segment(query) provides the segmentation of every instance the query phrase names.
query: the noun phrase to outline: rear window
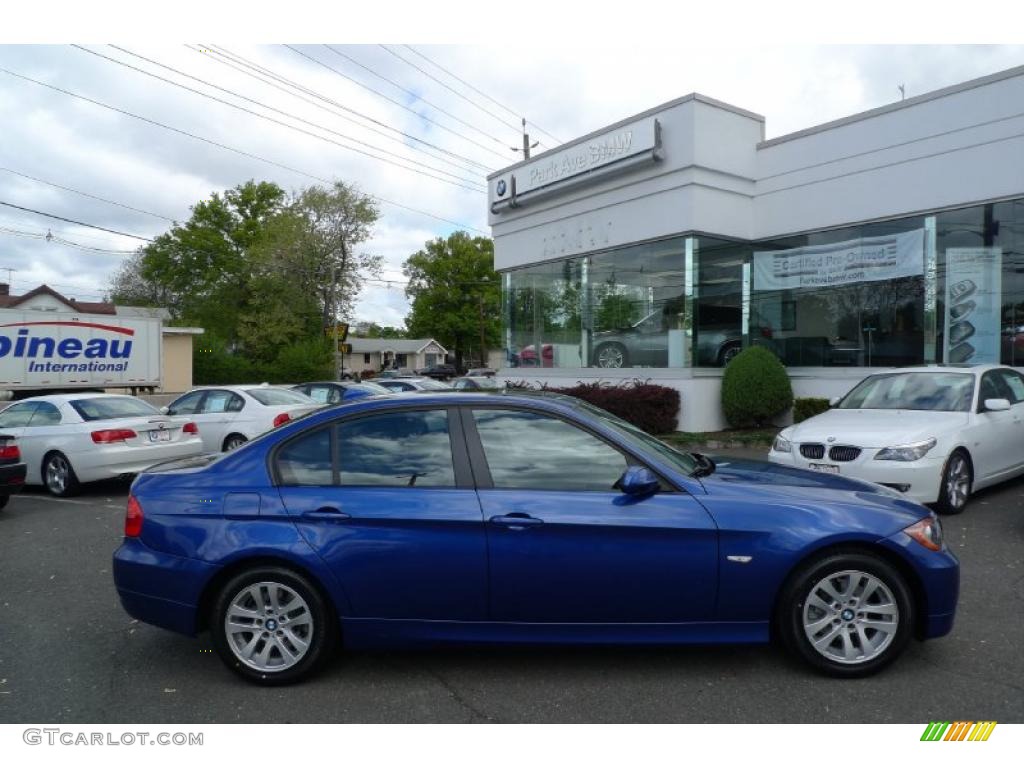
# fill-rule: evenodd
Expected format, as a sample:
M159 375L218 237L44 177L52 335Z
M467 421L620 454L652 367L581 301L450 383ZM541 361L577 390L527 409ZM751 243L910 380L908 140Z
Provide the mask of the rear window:
M244 390L259 403L269 406L300 405L315 403L313 399L297 391L276 388L262 387Z
M129 397L100 397L85 399L73 400L69 403L81 417L86 421L154 416L161 415L160 411L153 406L140 399Z

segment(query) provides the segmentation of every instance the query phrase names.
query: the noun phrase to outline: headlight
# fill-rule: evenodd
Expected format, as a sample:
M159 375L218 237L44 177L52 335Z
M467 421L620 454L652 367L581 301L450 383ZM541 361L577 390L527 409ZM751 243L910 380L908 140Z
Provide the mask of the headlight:
M791 441L785 438L780 434L776 436L772 446L772 451L782 453L790 453L792 449Z
M937 441L934 437L927 440L911 444L894 446L881 449L875 456L875 460L879 460L902 461L906 462L919 460L927 454L927 452L935 446Z
M920 544L930 550L937 551L941 550L943 542L943 536L940 522L937 517L928 517L918 521L905 529L903 531Z

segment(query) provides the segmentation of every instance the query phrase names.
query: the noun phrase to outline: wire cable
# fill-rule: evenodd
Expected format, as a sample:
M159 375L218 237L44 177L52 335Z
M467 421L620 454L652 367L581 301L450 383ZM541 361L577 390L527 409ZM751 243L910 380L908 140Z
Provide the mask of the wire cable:
M117 235L149 242L153 242L152 238L145 237L79 221L54 214L33 209L0 200L0 205L35 214L41 216L58 220Z
M65 186L17 171L10 168L0 166L0 170L17 176L59 189L135 212L140 213L164 220L173 223L174 219L167 216L142 209Z
M0 72L8 75L92 104L193 139L267 164L328 185L333 185L333 181L260 156L154 120L56 86L0 67ZM370 194L371 198L382 203L443 222L459 228L490 236L485 231L459 222L376 195Z

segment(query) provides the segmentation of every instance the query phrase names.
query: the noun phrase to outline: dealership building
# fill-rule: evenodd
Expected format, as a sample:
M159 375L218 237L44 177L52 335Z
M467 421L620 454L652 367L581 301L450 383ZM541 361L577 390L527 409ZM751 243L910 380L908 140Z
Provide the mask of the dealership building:
M678 388L682 395L681 430L700 431L725 427L719 400L723 367L742 348L756 344L772 349L787 367L797 396L839 396L870 372L896 366L942 363L1000 363L1024 367L1024 67L1019 67L765 141L763 116L695 93L634 116L488 176L489 216L495 243L495 265L503 275L505 379L570 384L581 380L626 381L639 378Z

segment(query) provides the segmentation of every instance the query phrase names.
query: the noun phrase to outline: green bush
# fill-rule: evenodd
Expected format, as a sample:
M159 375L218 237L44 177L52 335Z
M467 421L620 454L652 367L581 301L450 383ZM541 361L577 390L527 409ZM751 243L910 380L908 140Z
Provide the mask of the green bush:
M274 363L267 368L267 372L263 379L272 383L296 383L334 378L334 355L329 343L320 337L314 339L299 341L281 348Z
M798 423L829 410L830 406L829 399L825 398L807 397L805 398L795 398L793 408L793 422Z
M737 428L760 427L770 423L772 419L786 411L793 403L792 387L785 368L773 352L761 346L752 346L743 350L728 364L723 373L721 395L724 414L730 425Z
M193 350L193 381L195 385L220 385L245 383L255 380L255 368L251 361L240 355L229 352L223 341L207 333L195 342Z

